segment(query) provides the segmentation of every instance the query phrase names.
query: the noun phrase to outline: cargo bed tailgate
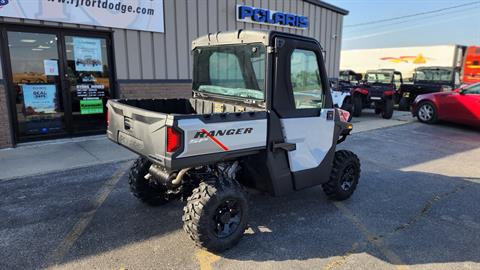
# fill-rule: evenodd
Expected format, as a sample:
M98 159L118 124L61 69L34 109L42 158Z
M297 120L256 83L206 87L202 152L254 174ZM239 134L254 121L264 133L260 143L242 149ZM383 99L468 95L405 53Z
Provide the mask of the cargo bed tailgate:
M107 133L108 138L114 141L141 155L153 158L164 156L165 152L166 125L169 114L151 111L124 104L114 100L109 100L107 104L109 123Z

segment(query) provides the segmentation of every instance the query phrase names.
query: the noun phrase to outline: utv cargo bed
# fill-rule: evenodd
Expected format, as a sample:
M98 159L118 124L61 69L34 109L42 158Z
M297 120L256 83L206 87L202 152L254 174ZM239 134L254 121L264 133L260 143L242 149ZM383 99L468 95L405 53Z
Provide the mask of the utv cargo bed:
M240 156L247 155L266 148L267 126L267 111L252 107L239 106L206 100L193 99L149 99L135 100L131 99L117 100L109 100L107 104L109 124L107 134L109 139L143 156L147 157L156 163L172 170L188 167L193 167Z

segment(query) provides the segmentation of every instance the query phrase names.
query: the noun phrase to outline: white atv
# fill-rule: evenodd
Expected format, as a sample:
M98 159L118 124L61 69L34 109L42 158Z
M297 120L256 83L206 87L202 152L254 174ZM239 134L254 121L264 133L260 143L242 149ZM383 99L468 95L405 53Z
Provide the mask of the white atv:
M330 79L331 90L331 94L333 103L336 108L340 108L345 111L349 113L347 118L349 123L351 121L352 117L353 106L351 96L350 88L346 88L339 85L341 84L335 79Z

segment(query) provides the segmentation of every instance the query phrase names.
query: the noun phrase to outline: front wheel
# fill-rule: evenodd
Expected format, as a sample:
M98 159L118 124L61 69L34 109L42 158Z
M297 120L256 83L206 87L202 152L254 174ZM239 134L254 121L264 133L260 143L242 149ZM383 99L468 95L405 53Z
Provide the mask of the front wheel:
M184 229L197 246L211 251L218 252L231 248L239 242L243 235L247 225L248 209L248 205L246 192L236 180L230 179L203 182L193 190L192 194L187 200L187 204L184 208L183 223L184 221Z
M437 120L437 114L435 106L431 102L427 101L420 103L417 108L417 112L416 112L418 120L423 123L432 124L436 122Z
M341 109L350 112L349 117L347 121L350 122L352 118L353 109L353 105L350 98L347 97L343 102Z
M324 191L327 196L331 199L340 201L349 198L353 193L357 187L361 171L360 166L360 162L357 156L353 152L345 150L340 150L335 153L335 155L332 169L329 182L322 185Z
M394 110L393 105L393 99L389 98L390 99L386 99L384 103L384 107L382 111L382 117L385 119L391 119L393 115Z
M363 100L361 95L357 94L353 96L353 116L357 117L361 116L362 111L363 107Z

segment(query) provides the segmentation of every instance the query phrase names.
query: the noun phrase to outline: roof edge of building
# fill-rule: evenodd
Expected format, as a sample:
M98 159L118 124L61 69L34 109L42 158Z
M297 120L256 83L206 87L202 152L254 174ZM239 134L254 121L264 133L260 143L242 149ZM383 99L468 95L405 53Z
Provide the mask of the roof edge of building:
M343 15L348 15L349 13L349 11L336 6L320 0L304 0L304 1L330 10L334 11Z

